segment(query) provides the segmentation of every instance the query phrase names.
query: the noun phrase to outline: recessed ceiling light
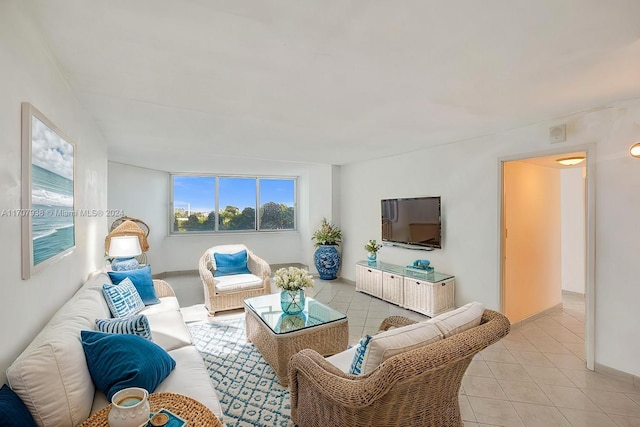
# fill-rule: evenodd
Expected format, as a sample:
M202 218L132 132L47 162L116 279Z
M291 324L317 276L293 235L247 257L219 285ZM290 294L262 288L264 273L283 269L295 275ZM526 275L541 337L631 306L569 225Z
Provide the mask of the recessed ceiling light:
M631 146L630 151L631 156L638 158L640 158L640 142L638 142Z
M585 156L573 156L575 157L571 157L558 159L555 161L564 166L571 166L576 165L581 163L585 160Z

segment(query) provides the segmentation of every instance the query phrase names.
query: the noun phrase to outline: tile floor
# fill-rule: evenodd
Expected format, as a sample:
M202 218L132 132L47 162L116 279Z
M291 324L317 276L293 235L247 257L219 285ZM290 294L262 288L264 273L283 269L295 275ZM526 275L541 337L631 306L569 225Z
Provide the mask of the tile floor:
M640 426L640 388L624 380L587 370L584 359L584 301L574 295L565 295L562 308L515 329L510 334L475 357L465 375L460 396L461 408L465 426L526 426L623 427ZM306 294L347 314L350 328L350 343L355 344L362 335L375 333L382 319L390 315L402 315L418 320L426 317L355 291L354 285L341 280L323 281L316 279L316 286ZM193 278L181 277L166 278L175 288L182 306L201 304L203 296L198 297ZM201 285L198 278L196 282L201 294ZM180 290L185 287L189 287L188 293Z

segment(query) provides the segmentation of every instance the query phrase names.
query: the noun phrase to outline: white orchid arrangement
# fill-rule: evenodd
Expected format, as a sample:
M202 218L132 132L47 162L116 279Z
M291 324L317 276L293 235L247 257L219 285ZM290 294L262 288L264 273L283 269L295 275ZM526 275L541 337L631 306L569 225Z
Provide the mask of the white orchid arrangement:
M287 291L296 291L308 287L314 287L314 280L307 270L295 267L289 267L287 268L280 268L275 273L275 283L277 287Z

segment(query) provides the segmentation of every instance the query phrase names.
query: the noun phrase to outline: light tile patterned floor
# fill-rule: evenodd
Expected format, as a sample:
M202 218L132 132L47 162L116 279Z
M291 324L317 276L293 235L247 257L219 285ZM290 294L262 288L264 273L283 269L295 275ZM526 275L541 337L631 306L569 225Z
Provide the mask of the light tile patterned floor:
M584 357L584 300L574 295L566 295L563 302L563 308L515 329L506 337L477 355L471 364L464 378L460 396L460 404L466 427L512 426L541 427L558 426L589 427L640 427L640 389L629 382L587 370ZM308 290L307 294L347 314L349 319L350 344L355 344L362 335L375 333L382 319L391 315L400 315L423 321L426 317L355 291L354 285L343 280L323 281L316 279L316 286ZM173 277L167 279L175 288L182 306L201 303L203 297L199 280ZM196 282L200 288L200 294L193 289ZM187 286L192 289L185 293L180 290Z
M465 426L524 426L528 427L571 426L577 427L640 426L640 388L617 378L587 370L584 355L584 299L574 295L566 295L563 300L563 308L513 330L508 336L480 353L472 362L464 378L460 400ZM356 343L362 335L376 332L381 320L390 315L403 315L420 321L426 317L355 291L354 285L340 280L328 282L316 280L316 286L309 294L318 300L348 314L350 329L350 343Z

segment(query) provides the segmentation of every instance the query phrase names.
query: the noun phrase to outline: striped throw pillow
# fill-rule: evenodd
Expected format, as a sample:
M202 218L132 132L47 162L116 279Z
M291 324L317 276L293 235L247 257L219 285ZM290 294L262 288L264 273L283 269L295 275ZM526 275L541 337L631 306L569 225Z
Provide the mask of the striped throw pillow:
M352 363L349 370L349 374L356 375L361 374L362 365L365 354L369 343L372 337L368 335L366 335L358 342L357 346Z
M140 311L145 308L144 304L134 285L129 278L126 278L117 285L103 284L103 294L113 317L117 318L130 316L136 314Z
M137 335L148 340L153 341L148 320L146 316L141 314L127 317L112 319L97 319L95 320L98 330L102 332L118 334L130 334Z

